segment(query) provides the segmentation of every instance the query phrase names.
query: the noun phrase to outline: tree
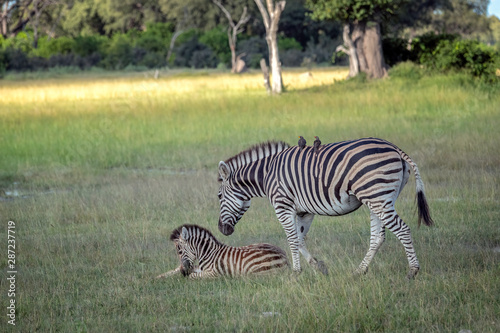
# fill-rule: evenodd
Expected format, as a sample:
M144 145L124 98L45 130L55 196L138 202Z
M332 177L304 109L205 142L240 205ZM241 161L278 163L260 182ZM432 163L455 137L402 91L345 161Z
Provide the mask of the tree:
M285 7L287 1L280 1L276 3L272 0L266 0L267 9L263 4L261 0L254 0L262 16L266 32L266 40L269 52L269 65L271 69L271 93L276 94L280 94L282 91L282 85L281 66L279 60L279 55L277 41L278 24L281 14Z
M382 50L381 23L392 16L405 4L407 0L308 0L307 3L312 12L312 16L317 19L324 20L336 20L341 22L345 25L349 25L349 29L344 28L344 35L349 38L345 40L346 48L351 56L351 61L355 61L352 57L357 56L360 71L364 72L371 78L380 78L387 75L387 69ZM346 30L350 30L346 35Z
M212 0L214 4L218 6L228 19L230 27L229 27L227 32L228 34L228 39L231 52L232 73L238 73L237 63L236 48L237 35L242 32L241 26L246 23L247 23L250 18L250 15L247 15L247 9L246 5L243 9L242 15L237 23L234 22L228 10L217 0Z
M487 8L490 0L448 0L441 8L433 13L433 18L432 25L435 31L441 33L458 34L465 38L476 38L480 35L490 32L489 22L487 16Z

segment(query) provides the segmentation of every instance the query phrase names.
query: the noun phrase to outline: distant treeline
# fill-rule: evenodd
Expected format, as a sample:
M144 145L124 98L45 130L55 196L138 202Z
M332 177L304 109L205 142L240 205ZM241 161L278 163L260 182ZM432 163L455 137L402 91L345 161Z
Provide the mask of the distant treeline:
M185 32L177 39L174 48L169 52L171 38L174 33L174 25L167 23L152 23L144 31L132 30L125 33L116 33L111 37L100 35L50 38L46 36L39 38L37 48L33 48L33 42L30 33L22 32L13 37L5 39L0 36L0 76L7 71L31 71L44 70L55 67L77 67L83 70L98 67L110 70L121 70L126 68L145 69L169 67L188 68L230 68L231 55L227 40L227 32L225 27L218 27L205 31L194 29ZM387 64L391 66L404 61L412 61L434 71L464 70L475 76L491 81L498 79L498 72L500 55L495 48L474 40L465 40L456 35L427 33L410 41L402 38L384 38L383 43L384 54ZM330 36L321 33L302 44L296 38L279 38L280 58L283 66L290 67L325 65L347 65L347 57L341 53L336 53L335 48L342 43L339 30L334 35L335 29L331 29ZM267 58L268 49L264 38L242 35L238 43L238 52L242 54L248 68L258 68L260 59Z

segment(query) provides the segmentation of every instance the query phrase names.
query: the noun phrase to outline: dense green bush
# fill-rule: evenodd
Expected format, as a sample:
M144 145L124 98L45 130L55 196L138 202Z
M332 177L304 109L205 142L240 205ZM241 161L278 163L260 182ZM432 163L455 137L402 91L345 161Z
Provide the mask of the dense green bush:
M16 36L6 39L2 41L2 48L6 49L9 48L14 49L18 49L20 50L27 55L28 54L30 54L33 48L33 40L25 31L18 33Z
M410 57L413 61L426 67L428 70L441 72L465 70L473 76L486 81L495 81L499 79L495 74L496 70L500 67L500 54L491 47L474 40L461 40L457 36L448 34L436 35L433 33L429 33L413 40Z
M267 61L268 55L268 50L266 41L262 38L255 36L247 39L240 42L238 48L241 53L245 53L245 56L243 58L248 68L260 68L260 60L264 57Z
M132 47L130 39L124 34L115 34L112 38L111 42L107 50L105 57L101 63L106 69L119 70L124 68L131 64L132 60Z
M448 34L435 34L434 32L430 32L418 37L414 38L411 43L411 47L410 60L411 60L417 63L423 64L431 62L434 59L436 50L439 44L444 41L453 41L458 39L458 35Z
M231 51L229 45L228 37L227 33L227 29L221 27L217 27L203 33L199 38L199 41L209 47L216 55L218 59L219 63L225 64L230 66L231 62ZM238 47L240 45L237 45L236 52L241 53Z
M489 81L495 79L495 74L499 61L500 55L492 48L474 40L457 40L453 41L444 41L439 44L435 52L436 56L433 65L441 71L465 69L473 75Z
M209 47L204 44L200 43L197 36L192 36L192 38L175 49L176 55L174 65L178 67L199 68L215 68L217 65L217 58L215 54Z
M92 36L79 36L74 38L74 42L72 51L76 54L82 57L92 56L90 55L98 54L102 55L105 51L103 49L107 48L108 44L108 38L102 36L94 35Z
M37 49L32 49L30 55L38 56L45 58L49 58L53 55L62 54L68 54L72 52L75 46L75 39L67 37L51 38L50 40L46 35L38 39Z
M293 50L302 50L302 47L299 42L297 42L294 38L280 37L278 39L278 47L280 51Z

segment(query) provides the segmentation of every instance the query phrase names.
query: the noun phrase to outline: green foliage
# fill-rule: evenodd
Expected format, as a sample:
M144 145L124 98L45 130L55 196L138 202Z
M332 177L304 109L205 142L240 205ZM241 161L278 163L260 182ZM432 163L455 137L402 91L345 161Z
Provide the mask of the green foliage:
M135 46L142 48L148 52L162 53L165 57L166 55L172 35L172 24L166 23L155 23L151 24L148 24L147 29L143 32L137 35L135 42Z
M395 15L396 11L409 0L305 0L308 7L312 12L311 16L315 19L322 20L334 20L344 22L352 22L356 21L361 22L376 21L380 22L383 17L389 17Z
M3 41L2 46L4 49L9 48L18 49L22 51L22 52L26 54L30 54L33 48L33 41L31 37L24 31L19 33L15 36L7 39Z
M5 74L7 66L7 59L5 53L5 52L0 46L0 78L3 78Z
M459 35L451 34L435 34L434 32L430 32L415 38L414 39L411 44L411 60L422 64L432 62L439 44L443 41L453 41L457 39Z
M42 57L47 58L51 57L52 55L61 54L66 54L70 53L74 50L76 42L75 39L68 37L64 37L54 38L48 39L47 35L42 37L38 39L38 47L32 50L31 54Z
M291 37L283 37L279 36L278 41L278 47L280 51L295 50L302 50L302 47L300 43L293 38Z
M94 35L89 36L79 36L74 38L74 43L72 51L77 54L83 57L88 56L97 53L104 53L104 50L108 43L108 39L104 36Z
M415 40L413 44L412 57L418 63L426 66L427 68L443 72L452 70L457 71L464 70L473 76L481 79L487 82L493 82L498 81L498 76L496 76L496 71L500 66L500 54L492 47L486 45L474 40L463 40L457 39L456 35L441 35L427 34Z
M107 69L122 69L128 66L132 61L132 44L129 38L125 34L117 33L113 37L109 46L107 50L106 55L101 64Z
M460 40L455 42L446 41L439 44L436 53L437 57L436 58L435 64L437 68L442 70L459 69L466 69L474 76L479 77L490 78L495 76L496 65L498 65L499 54L495 52L492 48L474 40Z
M230 65L231 61L231 51L229 47L229 43L228 38L227 29L220 26L209 30L205 32L199 37L199 41L212 49L217 56L219 63L228 64Z

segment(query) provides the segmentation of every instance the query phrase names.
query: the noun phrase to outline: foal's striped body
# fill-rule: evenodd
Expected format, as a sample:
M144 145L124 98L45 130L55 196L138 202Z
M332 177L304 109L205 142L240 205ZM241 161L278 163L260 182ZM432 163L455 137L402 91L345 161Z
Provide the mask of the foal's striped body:
M286 254L282 249L273 245L264 243L238 247L234 247L223 244L214 237L211 232L206 229L196 225L183 225L172 232L171 239L175 243L181 263L180 267L174 270L163 274L157 277L165 277L180 273L190 278L213 278L222 276L233 277L263 273L281 267L288 266Z

